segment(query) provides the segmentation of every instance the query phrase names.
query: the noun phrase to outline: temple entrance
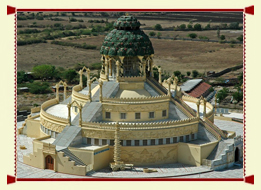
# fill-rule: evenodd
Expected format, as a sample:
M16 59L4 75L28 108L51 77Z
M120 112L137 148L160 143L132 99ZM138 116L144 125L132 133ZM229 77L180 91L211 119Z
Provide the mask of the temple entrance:
M238 162L239 160L240 155L238 154L240 153L238 148L236 148L235 153L235 162Z
M47 157L46 155L45 162L45 169L55 170L54 169L54 160L49 154Z

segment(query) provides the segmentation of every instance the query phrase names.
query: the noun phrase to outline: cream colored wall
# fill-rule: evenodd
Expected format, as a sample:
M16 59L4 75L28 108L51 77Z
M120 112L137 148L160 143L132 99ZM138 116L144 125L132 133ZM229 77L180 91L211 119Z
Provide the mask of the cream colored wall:
M207 158L209 155L213 150L217 144L219 142L214 142L208 143L204 145L198 145L186 143L179 142L178 149L178 162L191 165L199 166L202 164L202 160Z
M64 157L62 152L58 152L56 156L56 171L58 172L72 174L76 175L80 175L85 176L86 174L86 166L75 166L73 161L69 161L69 159L68 157Z
M152 103L142 104L113 104L115 105L109 104L103 104L103 109L102 114L103 120L108 121L152 121L157 120L164 119L168 118L169 110L169 102L159 102L161 103L157 103L151 104ZM106 111L111 113L111 118L106 120L105 115ZM120 119L120 113L126 113L126 119ZM135 119L135 113L141 113L141 119ZM162 112L163 110L167 110L167 115L166 117L162 117ZM149 112L154 112L154 118L149 118Z
M120 82L120 86L119 86L121 90L133 90L144 89L144 82Z
M32 137L36 138L40 137L40 121L38 120L31 119L27 119L26 121L27 131L27 135L28 137Z
M170 145L149 146L129 147L121 147L121 158L124 163L130 163L136 165L134 166L145 165L157 164L170 163L174 163L178 161L178 144L172 144Z
M39 141L34 140L33 143L33 152L35 152L39 149L43 149L43 143Z
M95 171L109 166L110 161L111 163L110 154L110 150L107 150L107 151L100 153L96 155L94 155L94 161L93 170Z
M91 150L86 150L80 149L69 147L68 149L80 159L87 165L95 163L94 162L93 155L93 151Z
M200 147L199 145L195 145L179 142L178 145L178 162L180 163L192 165L196 166L200 166L201 161L200 156Z
M44 163L44 159L43 155L42 150L39 149L35 151L34 150L33 154L29 154L28 156L26 155L23 156L23 163L29 165L30 165L37 168L44 169L45 167Z
M213 150L217 144L219 142L213 142L203 145L201 145L201 162L202 164L202 160L207 158L209 155Z

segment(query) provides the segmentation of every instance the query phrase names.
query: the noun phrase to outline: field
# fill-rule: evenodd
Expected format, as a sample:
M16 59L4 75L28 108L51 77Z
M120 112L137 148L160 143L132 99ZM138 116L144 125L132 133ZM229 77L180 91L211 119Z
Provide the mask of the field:
M154 60L155 64L163 66L163 70L168 70L169 73L179 69L182 72L190 71L195 69L201 72L212 70L216 71L220 71L228 67L234 66L242 63L243 51L242 45L235 44L233 48L228 44L224 44L208 42L196 42L177 40L151 39L155 51ZM63 41L67 41L75 43L86 43L90 45L96 45L98 50L89 50L45 43L35 44L23 46L18 46L18 70L30 71L33 66L39 64L51 64L57 67L61 66L65 68L73 67L77 63L82 63L89 65L92 63L100 62L100 58L99 49L105 36L98 36L88 37L75 40L62 39Z

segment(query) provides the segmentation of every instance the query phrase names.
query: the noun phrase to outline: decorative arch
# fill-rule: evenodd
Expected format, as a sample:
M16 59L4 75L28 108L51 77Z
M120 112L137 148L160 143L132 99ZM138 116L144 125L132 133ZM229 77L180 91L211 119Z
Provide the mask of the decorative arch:
M70 103L67 105L68 109L68 122L70 126L71 124L71 107L74 105L76 105L79 110L79 125L81 128L82 124L82 108L83 106L76 101L74 99L74 101Z
M67 88L67 83L62 81L62 80L56 84L56 98L58 101L59 103L59 88L61 84L63 85L64 89L64 101L67 97L67 90L66 92Z
M78 71L80 72L78 72L80 76L80 82L79 80L80 84L78 85L80 85L83 90L83 86L82 77L83 73L86 72L87 74L87 85L89 80L90 80L90 69L84 66L81 70Z

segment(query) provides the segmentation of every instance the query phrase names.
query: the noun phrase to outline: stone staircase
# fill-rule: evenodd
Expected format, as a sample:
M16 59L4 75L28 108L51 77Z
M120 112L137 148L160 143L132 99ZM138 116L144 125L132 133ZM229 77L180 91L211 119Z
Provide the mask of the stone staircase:
M75 166L79 165L86 166L87 166L83 161L76 156L67 148L63 149L62 149L57 152L62 152L64 153L64 157L69 157L69 161L73 161L75 162Z
M56 150L58 151L67 148L68 146L77 144L82 142L81 129L81 127L75 126L72 125L72 126L67 125L61 133L57 135L55 141L51 144L56 145Z
M227 158L227 153L234 153L234 147L233 143L226 142L224 141L220 141L211 153L207 158L208 159L203 159L202 165L207 166L214 170L221 170L230 167L234 164L234 162L228 163L227 164L228 156Z

